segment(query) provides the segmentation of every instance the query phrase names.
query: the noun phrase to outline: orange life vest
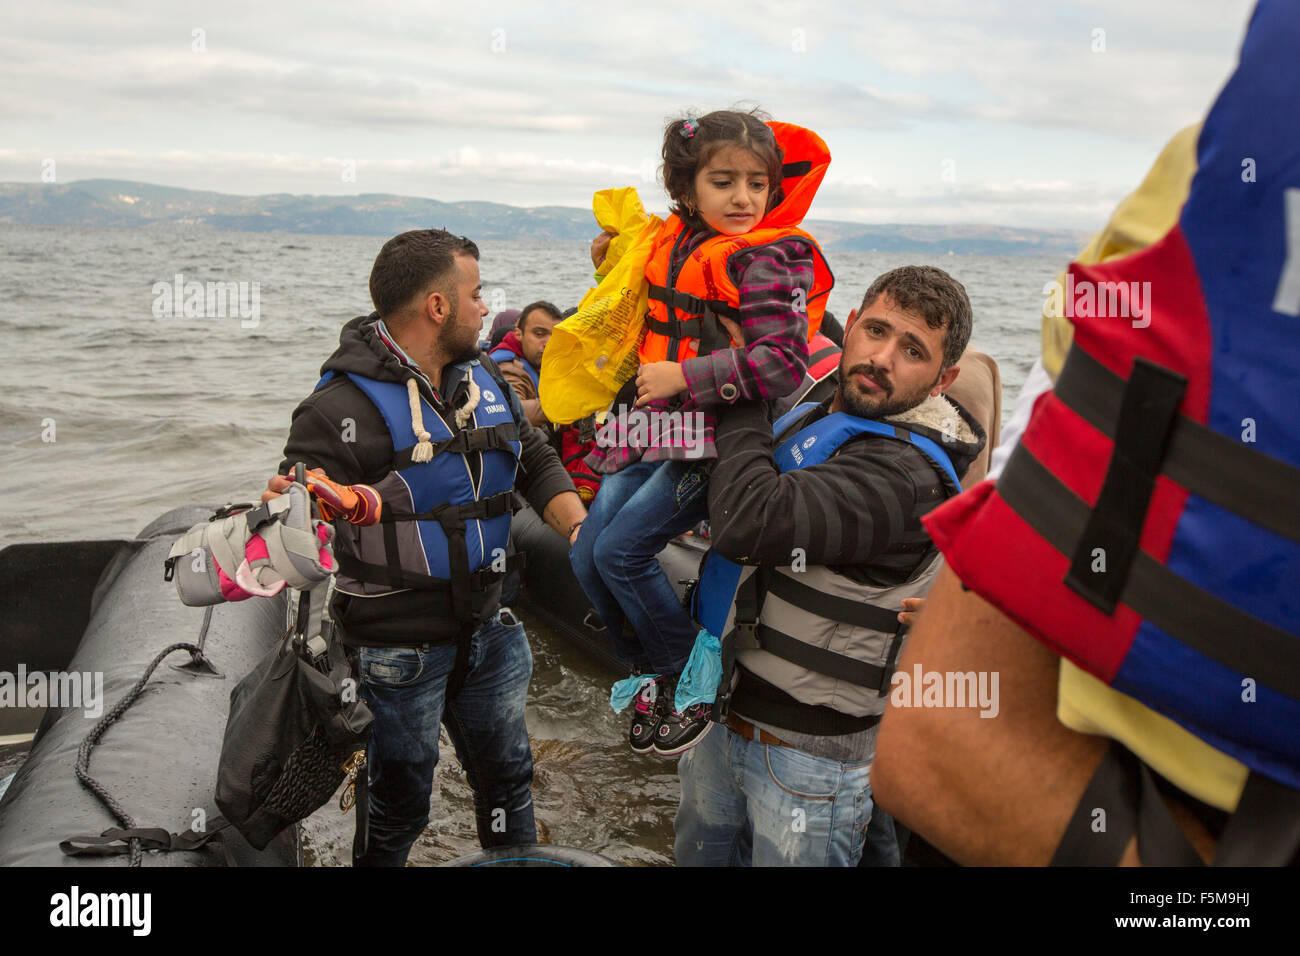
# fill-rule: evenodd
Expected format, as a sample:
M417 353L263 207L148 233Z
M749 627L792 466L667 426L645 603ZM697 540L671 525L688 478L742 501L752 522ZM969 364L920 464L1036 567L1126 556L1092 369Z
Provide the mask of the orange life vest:
M689 255L675 278L669 275L672 252L689 231L675 214L668 217L655 238L644 275L650 284L647 331L638 353L643 363L669 360L678 362L728 346L729 338L715 317L720 314L739 322L739 291L727 269L729 258L740 250L769 244L794 235L807 239L814 251L814 283L806 301L809 340L818 331L834 279L816 240L798 226L808 209L830 162L829 150L821 138L809 130L792 124L768 122L783 153L783 198L751 231L738 235L721 234L708 239Z

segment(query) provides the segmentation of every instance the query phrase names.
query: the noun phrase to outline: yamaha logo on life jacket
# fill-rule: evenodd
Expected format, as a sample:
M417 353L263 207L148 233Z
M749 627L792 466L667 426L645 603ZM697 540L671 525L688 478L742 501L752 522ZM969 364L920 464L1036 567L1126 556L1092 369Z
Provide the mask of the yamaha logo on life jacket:
M940 567L938 555L919 566L906 583L889 588L860 584L819 565L805 568L741 566L710 550L704 558L692 610L700 625L723 641L724 677L717 698L716 719L723 720L731 703L747 717L798 732L817 734L847 734L872 727L885 707L893 665L904 638L896 617L903 598L925 595ZM779 470L787 472L823 463L848 441L865 434L910 442L927 457L943 478L948 495L960 493L960 480L947 454L933 441L902 426L841 413L821 417L781 442L773 455ZM796 407L778 420L773 429L778 439L818 406L809 402ZM773 704L771 697L743 693L751 674L790 700ZM733 661L744 666L734 701L730 701Z

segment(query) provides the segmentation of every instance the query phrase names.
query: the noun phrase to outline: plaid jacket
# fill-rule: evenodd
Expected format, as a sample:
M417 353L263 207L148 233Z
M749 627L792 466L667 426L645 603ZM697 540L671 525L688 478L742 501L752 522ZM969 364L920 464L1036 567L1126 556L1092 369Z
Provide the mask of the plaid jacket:
M714 432L718 408L740 401L778 399L791 393L801 382L808 365L807 313L795 308L796 302L810 294L813 283L813 252L806 240L793 236L768 245L740 251L728 261L728 270L740 293L741 328L747 345L688 359L681 364L688 390L672 400L651 402L642 410L683 413L671 417L657 416L652 427L636 427L635 419L613 413L597 435L597 446L585 460L595 473L611 474L639 460L716 459ZM679 246L670 265L674 277L692 251L716 233L701 229ZM795 289L803 289L803 297L796 296Z

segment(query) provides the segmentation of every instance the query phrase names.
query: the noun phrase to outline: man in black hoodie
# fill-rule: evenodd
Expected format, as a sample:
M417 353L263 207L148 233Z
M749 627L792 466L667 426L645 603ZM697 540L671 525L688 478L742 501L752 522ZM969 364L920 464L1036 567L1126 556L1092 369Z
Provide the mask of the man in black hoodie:
M506 556L511 497L516 487L551 527L572 540L586 512L556 454L528 418L492 360L477 347L484 314L476 245L439 229L400 234L384 245L371 271L370 290L377 312L348 321L315 389L295 410L278 477L271 478L265 498L284 490L294 462L302 461L339 483L373 485L383 499L383 522L364 528L336 521L339 569L331 612L346 644L359 649L363 696L376 717L368 754L371 804L369 847L355 865L404 865L411 846L427 824L441 723L445 725L474 792L478 837L483 847L537 842L531 796L532 760L524 714L532 658L522 625L500 604L501 580L512 563Z
M891 685L892 666L903 639L897 615L906 599L923 596L938 571L940 560L919 518L949 497L985 443L985 430L964 408L942 394L955 380L971 331L971 308L963 286L937 267L902 267L878 277L847 321L838 391L819 405L793 409L773 428L760 402L737 402L721 414L716 433L718 460L708 480L712 550L703 566L695 616L713 635L723 638L724 678L705 739L681 758L682 803L676 818L676 857L678 865L858 865L873 807L869 778L877 729ZM887 852L897 866L897 845Z

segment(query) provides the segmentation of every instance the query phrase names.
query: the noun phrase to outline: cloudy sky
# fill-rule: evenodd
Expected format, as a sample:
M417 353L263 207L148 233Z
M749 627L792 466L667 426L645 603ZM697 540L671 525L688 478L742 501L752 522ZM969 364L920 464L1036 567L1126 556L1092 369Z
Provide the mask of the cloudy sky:
M819 131L835 157L811 215L867 222L981 223L1095 229L1177 129L1200 119L1234 65L1252 4L1247 0L929 0L702 2L556 4L376 0L190 3L156 0L85 3L0 0L0 181L40 181L43 160L54 159L57 181L109 177L236 193L398 193L446 200L483 199L526 205L588 205L593 189L634 183L652 209L667 205L654 179L664 121L679 114L745 104Z

